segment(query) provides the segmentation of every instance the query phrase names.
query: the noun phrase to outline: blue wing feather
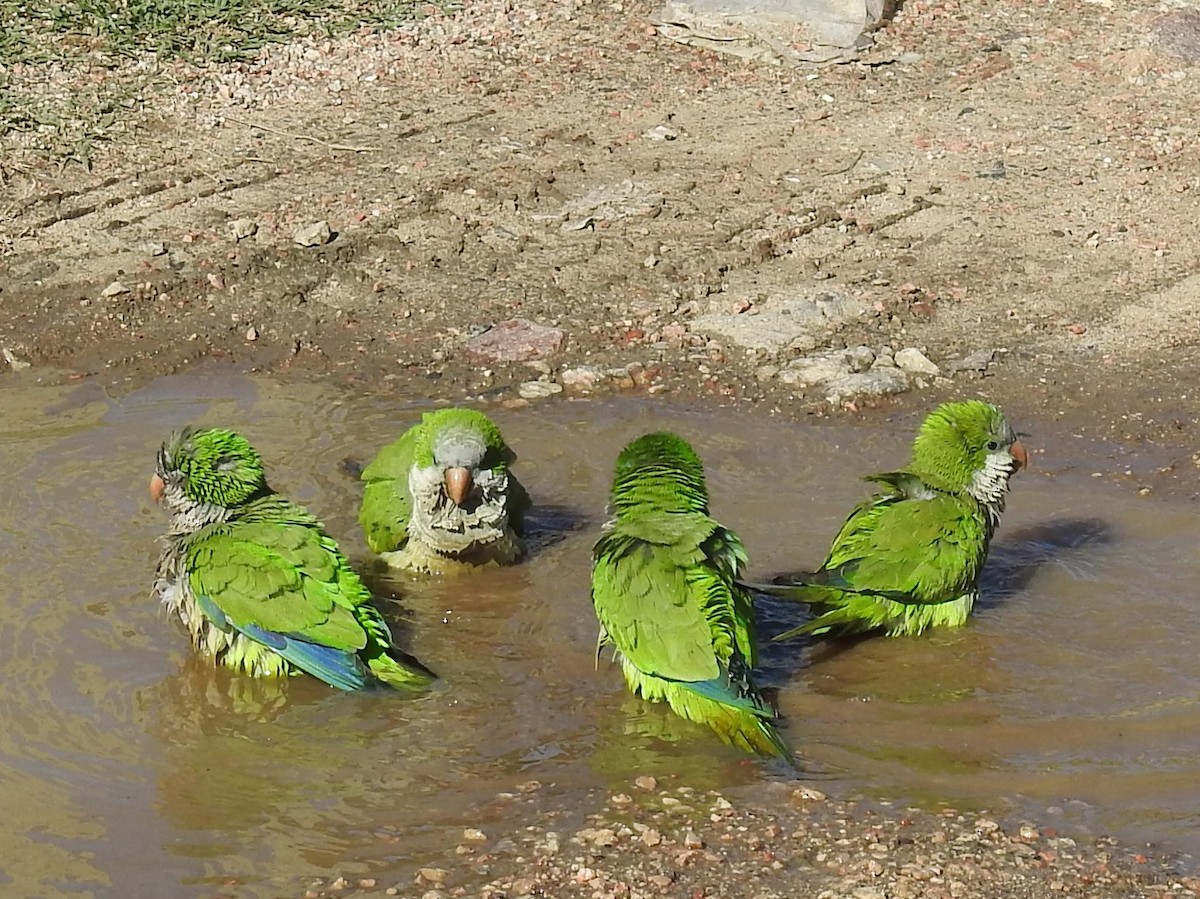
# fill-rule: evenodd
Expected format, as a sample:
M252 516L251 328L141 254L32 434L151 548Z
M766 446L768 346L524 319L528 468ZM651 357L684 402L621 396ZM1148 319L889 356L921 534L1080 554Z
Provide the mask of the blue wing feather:
M336 688L347 691L361 690L369 685L355 652L336 649L264 629L252 624L247 624L238 629L247 636L269 647L285 659L311 675Z
M201 612L221 630L225 630L228 625L228 618L220 608L206 595L197 592L196 596L197 604L200 608Z

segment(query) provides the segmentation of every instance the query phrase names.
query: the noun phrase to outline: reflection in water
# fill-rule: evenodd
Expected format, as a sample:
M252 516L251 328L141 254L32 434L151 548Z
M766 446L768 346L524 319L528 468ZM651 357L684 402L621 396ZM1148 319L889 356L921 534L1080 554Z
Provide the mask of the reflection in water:
M359 486L340 463L388 441L420 415L389 398L352 396L331 387L210 378L167 378L127 397L45 388L5 391L0 443L5 503L0 505L0 771L6 826L0 829L0 895L207 896L230 882L239 897L297 894L304 878L341 875L407 878L417 864L450 865L464 826L511 834L544 805L581 810L644 773L700 790L761 783L789 775L726 748L705 730L627 694L616 667L594 659L596 625L588 597L590 547L601 524L615 454L633 435L667 426L693 441L706 462L715 515L744 538L756 571L820 557L848 508L865 493L857 473L894 467L906 446L895 431L790 424L727 412L694 413L652 401L560 402L496 415L521 458L517 468L535 500L532 557L527 564L434 581L376 569L355 523ZM1198 530L1190 508L1108 492L1090 479L1052 479L1034 469L1017 479L983 579L983 598L969 627L915 639L797 642L764 647L763 673L784 714L807 776L833 781L829 789L960 805L1005 803L1033 817L1051 803L1068 809L1079 822L1200 849L1195 768L1200 749L1200 659L1193 649L1200 605L1190 601L1200 568L1193 551ZM184 633L149 597L162 518L144 495L155 449L167 433L185 423L230 425L245 432L265 454L273 486L319 513L379 594L401 644L432 664L444 681L430 696L342 695L302 677L275 684L236 677L191 655ZM796 616L793 605L762 603L763 634ZM533 778L548 786L526 796L517 786Z

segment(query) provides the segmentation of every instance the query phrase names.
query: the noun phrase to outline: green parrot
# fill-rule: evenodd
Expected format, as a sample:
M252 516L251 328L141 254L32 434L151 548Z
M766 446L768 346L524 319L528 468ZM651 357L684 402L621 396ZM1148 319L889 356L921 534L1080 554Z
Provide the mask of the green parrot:
M358 690L379 683L406 690L423 689L436 678L428 669L393 647L388 626L369 601L372 597L319 521L306 510L276 494L267 484L260 456L243 436L225 429L185 429L173 435L160 449L150 486L151 498L164 504L172 519L157 570L155 592L167 608L180 616L197 650L222 665L260 678L305 672L341 690Z
M672 433L651 433L629 443L619 455L609 507L612 517L593 549L592 600L601 626L597 650L611 646L630 690L651 702L666 701L678 716L710 727L723 741L743 749L796 762L774 725L777 714L756 690L750 675L755 662L754 617L751 595L735 583L747 559L740 539L709 516L703 465L688 443Z
M508 468L517 457L505 443L497 426L480 411L462 408L449 408L428 412L396 441L382 449L361 474L365 487L359 517L368 545L392 567L440 574L488 563L511 564L524 558L523 518L530 504L527 492Z
M890 636L916 635L931 627L965 625L978 596L979 578L993 534L1003 512L1011 475L1027 465L1027 453L998 407L978 400L942 404L925 418L914 441L911 464L899 471L866 476L866 480L880 485L877 493L856 507L838 533L821 568L786 585L747 584L751 589L810 604L815 618L774 638L778 641L802 634L844 636L882 629Z

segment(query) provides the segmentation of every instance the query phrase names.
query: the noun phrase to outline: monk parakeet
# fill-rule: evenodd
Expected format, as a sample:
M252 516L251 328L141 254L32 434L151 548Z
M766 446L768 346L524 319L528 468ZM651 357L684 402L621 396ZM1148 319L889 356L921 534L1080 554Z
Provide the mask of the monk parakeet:
M523 517L530 504L527 493L508 467L517 458L504 441L497 426L482 412L461 407L428 412L396 441L382 449L360 476L366 484L359 517L368 544L392 567L439 573L486 563L508 564L519 561L526 551L522 536Z
M979 400L942 404L924 420L914 441L911 464L899 471L868 476L864 479L880 485L876 494L856 507L842 527L820 569L790 585L747 585L762 592L808 603L816 616L811 621L776 637L777 641L801 634L845 636L880 629L892 636L918 634L930 627L964 625L977 599L979 578L993 533L1003 512L1010 477L1027 464L1027 453L998 407Z
M370 602L371 596L320 522L304 509L276 494L266 483L261 458L244 437L227 429L184 430L173 435L160 449L150 487L152 499L165 505L172 518L157 570L155 593L183 621L197 650L225 666L260 678L304 671L341 690L358 690L378 682L406 690L422 689L435 679L430 671L392 646L389 628Z
M710 517L703 465L687 442L671 433L652 433L632 441L619 455L609 507L612 517L593 549L592 600L601 626L598 647L611 646L630 690L653 702L666 701L679 716L710 727L723 741L750 751L795 762L773 723L777 713L755 689L750 673L755 663L754 616L751 595L735 583L747 559L739 538Z

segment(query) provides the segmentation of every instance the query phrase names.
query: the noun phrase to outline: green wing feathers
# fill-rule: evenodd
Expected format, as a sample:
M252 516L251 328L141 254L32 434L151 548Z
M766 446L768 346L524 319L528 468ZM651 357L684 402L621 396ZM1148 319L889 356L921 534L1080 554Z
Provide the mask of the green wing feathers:
M435 678L425 667L395 650L385 621L370 603L371 595L335 545L306 513L282 502L272 506L282 520L240 520L217 526L191 544L186 560L190 586L205 614L221 629L231 626L240 633L271 648L300 669L341 689L358 689L367 684L363 665L380 681L406 689L422 688Z
M796 762L791 751L773 724L776 717L774 710L756 697L740 698L729 683L713 682L710 687L719 694L716 698L696 686L668 680L643 673L623 656L621 662L623 673L630 690L648 701L656 702L665 701L677 715L695 723L709 727L723 742L749 752L784 759L794 766Z
M748 679L753 660L752 610L750 596L733 585L731 571L738 571L745 554L736 538L705 515L646 514L629 523L619 522L597 542L594 553L592 600L602 627L602 639L616 649L629 688L649 701L666 701L678 715L709 727L724 741L742 749L794 761L774 726L775 712L756 692Z
M417 445L422 436L421 424L405 432L399 439L381 449L372 461L362 472L360 478L366 484L358 518L366 540L371 549L377 553L388 552L401 548L407 540L407 525L412 509L412 500L408 480L410 470L416 459Z
M593 576L593 599L598 618L613 645L641 671L674 681L705 681L719 676L720 667L713 645L713 635L703 607L693 594L688 576L688 566L699 556L698 552L676 559L677 551L665 546L657 546L615 530L602 538L597 547L597 560Z
M366 645L366 635L353 614L354 607L363 600L357 595L347 596L345 578L340 576L341 562L321 544L320 535L314 529L300 525L251 523L233 525L197 542L190 550L188 564L193 592L210 600L239 628L249 625L343 650L359 650Z
M957 597L976 580L986 545L986 524L973 504L955 497L939 495L929 499L901 502L891 498L857 509L839 533L821 569L839 577L847 589L856 592L908 597L908 602L939 603Z

